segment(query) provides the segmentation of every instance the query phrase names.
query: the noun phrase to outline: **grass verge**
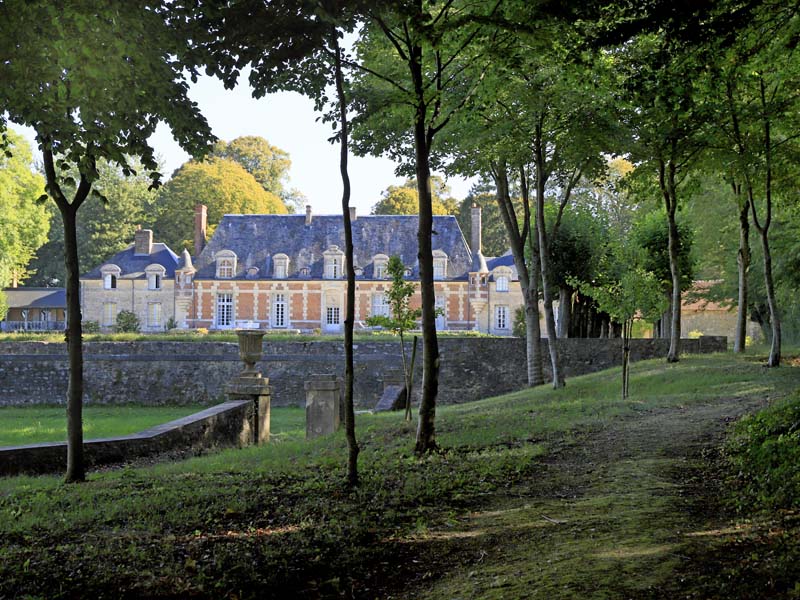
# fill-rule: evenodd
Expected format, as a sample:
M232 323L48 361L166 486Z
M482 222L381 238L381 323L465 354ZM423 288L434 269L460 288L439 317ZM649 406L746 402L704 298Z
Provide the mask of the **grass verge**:
M702 435L702 425L725 414L726 403L739 407L788 395L798 387L797 369L764 370L757 359L721 355L685 357L677 366L653 360L633 365L630 401L619 400L619 369L572 379L564 390L534 389L466 405L438 408L437 425L443 452L418 460L411 455L414 428L394 414L358 415L362 483L354 492L343 487L345 444L342 434L307 442L301 439L302 417L285 432L274 426L275 438L269 446L227 451L176 463L92 475L85 485L63 486L57 478L14 478L0 481L0 595L124 597L396 597L553 598L638 596L660 588L682 559L680 529L691 524L674 507L675 489L669 474L680 464L683 445L653 444L648 440L678 440L678 432L690 431L687 443ZM696 419L708 402L720 409ZM635 424L650 423L635 437Z
M124 406L86 406L83 410L83 430L85 439L113 437L131 434L189 415L205 408L200 406L156 407ZM0 446L9 446L31 444L45 442L60 442L66 440L66 422L65 407L43 406L31 406L29 407L0 407Z

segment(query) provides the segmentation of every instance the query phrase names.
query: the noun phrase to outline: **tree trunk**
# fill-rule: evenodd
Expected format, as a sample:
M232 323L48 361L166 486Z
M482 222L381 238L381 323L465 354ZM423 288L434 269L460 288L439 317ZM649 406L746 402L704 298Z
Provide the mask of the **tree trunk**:
M561 370L558 348L558 342L553 312L552 286L550 272L549 249L544 213L545 175L545 170L543 149L541 145L541 125L537 124L536 140L534 146L537 190L536 204L535 227L540 251L539 255L542 279L545 319L553 381L553 388L557 389L566 385Z
M739 203L740 208L739 213L739 245L737 257L738 279L738 297L736 326L734 338L734 353L744 353L746 348L747 323L748 311L748 274L751 257L749 241L749 202L745 201L744 204Z
M538 261L536 246L530 232L530 206L526 182L522 181L523 225L521 231L509 193L508 172L506 161L501 160L493 165L492 172L497 191L496 198L508 236L523 296L526 320L526 352L527 382L530 387L541 385L544 381L542 364L541 339L538 304L538 279L534 266L529 270L525 255L526 245L528 245L532 256L531 264L536 265ZM524 170L521 169L521 179L525 179Z
M354 403L353 399L354 379L354 356L353 341L355 306L355 275L353 241L349 206L351 190L348 167L348 132L347 103L345 95L341 59L341 51L338 41L338 33L334 27L331 34L334 56L335 77L339 108L340 132L340 171L343 188L341 200L345 238L345 253L347 281L345 327L344 332L345 360L345 429L348 448L347 475L347 482L350 487L356 487L359 482L357 460L360 451L355 434Z
M680 242L676 219L677 200L674 180L675 172L674 164L670 163L668 168L666 189L668 226L668 247L672 285L671 299L670 344L666 362L678 362L680 358L681 324L681 278L679 262L679 246Z
M557 333L559 338L568 338L569 336L572 312L572 302L573 290L567 286L561 286L559 289L559 315Z
M768 229L763 229L760 233L761 242L764 259L764 275L771 328L771 344L770 353L767 364L768 367L776 367L780 366L781 360L781 323L775 294L772 270L771 252L768 237Z
M764 275L771 326L771 347L767 367L779 367L781 362L781 323L774 288L772 269L771 253L768 236L772 214L772 160L771 123L767 107L766 89L764 80L760 77L760 101L761 101L765 164L765 214L763 224L759 220L754 198L752 183L748 181L748 198L752 212L755 226L760 235L763 253Z
M438 379L439 361L438 342L435 324L435 292L433 276L432 239L433 226L431 181L430 183L430 140L426 123L427 109L422 72L422 49L413 45L409 63L415 90L416 108L414 131L415 155L419 207L418 252L422 309L423 365L422 396L420 406L415 451L419 455L433 451L437 449L435 434L435 411L438 392Z
M59 203L64 229L64 247L66 278L67 323L66 338L69 361L69 374L67 398L67 466L65 481L69 483L85 481L85 469L82 420L82 402L84 389L83 374L82 333L80 299L79 264L77 243L76 220L77 209L72 205Z

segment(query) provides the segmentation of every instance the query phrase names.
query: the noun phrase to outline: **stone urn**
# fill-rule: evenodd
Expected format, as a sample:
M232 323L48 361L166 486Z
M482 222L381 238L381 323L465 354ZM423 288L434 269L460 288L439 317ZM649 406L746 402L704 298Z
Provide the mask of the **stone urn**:
M237 330L240 359L244 362L245 366L244 370L240 373L240 377L247 378L262 378L260 371L254 366L261 360L262 354L262 341L264 336L264 332L255 330Z

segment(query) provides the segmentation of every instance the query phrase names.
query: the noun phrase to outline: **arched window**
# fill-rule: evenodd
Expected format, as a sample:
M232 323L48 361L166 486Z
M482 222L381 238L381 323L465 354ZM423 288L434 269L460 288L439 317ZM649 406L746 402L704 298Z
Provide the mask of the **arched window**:
M215 254L216 266L216 277L222 279L228 279L233 278L236 272L237 261L237 257L235 253L229 250L223 250Z
M493 275L495 283L495 288L497 292L509 292L509 283L511 279L511 270L506 266L496 268L493 272Z

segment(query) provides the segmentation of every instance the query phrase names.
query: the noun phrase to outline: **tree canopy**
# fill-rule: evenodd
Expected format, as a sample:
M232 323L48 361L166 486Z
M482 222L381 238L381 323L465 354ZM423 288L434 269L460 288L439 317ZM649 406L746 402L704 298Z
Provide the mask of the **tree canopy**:
M418 214L418 207L419 197L415 178L408 178L402 186L391 185L384 191L381 199L372 207L372 215L411 215ZM432 176L431 181L433 203L432 210L434 215L452 215L458 212L458 201L450 196L450 190L440 177Z
M161 189L154 207L155 218L153 226L155 238L167 244L177 253L184 247L193 248L193 239L187 239L193 232L194 207L198 204L205 204L208 209L208 224L211 229L218 224L224 214L287 214L287 208L278 196L265 190L254 177L238 163L228 159L213 157L201 162L193 161L186 162Z
M45 207L37 201L44 186L44 178L32 170L32 157L30 147L21 136L11 130L7 134L9 155L0 155L0 288L21 283L35 270L35 266L28 265L39 248L46 242L50 223L49 216Z

